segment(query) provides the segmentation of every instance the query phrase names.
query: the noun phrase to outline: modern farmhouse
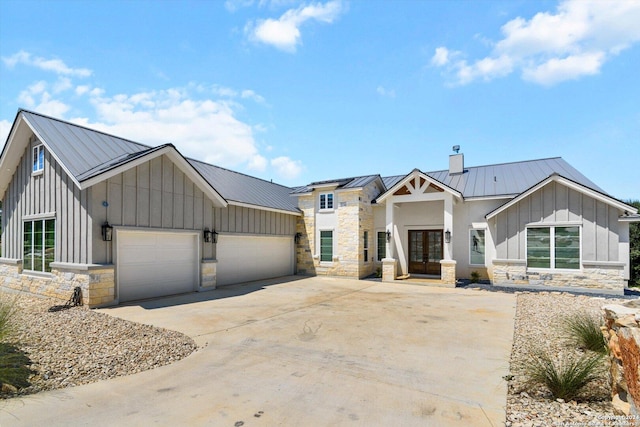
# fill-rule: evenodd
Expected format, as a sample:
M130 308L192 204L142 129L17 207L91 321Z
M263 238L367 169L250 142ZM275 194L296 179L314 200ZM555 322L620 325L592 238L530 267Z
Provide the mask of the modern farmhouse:
M84 303L92 307L179 293L208 290L224 285L295 274L367 277L380 270L384 281L410 277L426 277L450 286L474 273L499 285L561 287L621 294L629 278L629 222L640 220L635 208L609 195L560 158L465 168L463 154L450 155L448 169L434 172L411 171L406 175L383 177L377 175L322 181L293 189L184 157L172 144L151 147L26 110L19 110L0 158L0 193L3 203L1 277L1 287L68 299L76 286L82 289Z

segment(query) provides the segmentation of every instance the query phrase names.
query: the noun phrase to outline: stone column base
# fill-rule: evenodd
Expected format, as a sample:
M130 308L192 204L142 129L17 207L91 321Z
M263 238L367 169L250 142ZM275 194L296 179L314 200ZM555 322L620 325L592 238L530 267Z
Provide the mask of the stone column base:
M397 260L392 258L385 258L381 260L383 264L382 271L382 281L389 282L394 281L397 277Z
M217 260L213 259L206 259L201 261L201 278L200 285L197 291L204 291L216 289L217 279L216 272L217 274Z
M454 285L455 287L456 281L456 266L457 262L454 260L440 260L441 268L441 283L448 285Z

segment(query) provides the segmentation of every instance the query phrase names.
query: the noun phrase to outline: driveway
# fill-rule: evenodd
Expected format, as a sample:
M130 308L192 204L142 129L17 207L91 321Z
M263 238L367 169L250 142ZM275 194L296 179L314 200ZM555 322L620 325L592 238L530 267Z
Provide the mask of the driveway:
M511 294L330 278L290 278L236 285L205 293L184 295L100 310L111 315L180 331L194 338L203 348L177 363L134 375L2 402L0 412L0 425L50 425L122 426L126 425L211 426L497 426L505 424L506 382L501 378L508 373L515 309L515 296Z

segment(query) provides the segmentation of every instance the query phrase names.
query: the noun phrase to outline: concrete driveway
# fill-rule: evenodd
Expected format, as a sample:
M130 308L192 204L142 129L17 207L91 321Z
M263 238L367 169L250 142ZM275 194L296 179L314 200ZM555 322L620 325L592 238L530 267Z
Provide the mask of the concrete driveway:
M171 365L129 376L3 402L0 411L0 425L87 425L246 426L500 426L505 422L506 382L501 378L508 373L516 298L510 294L329 278L293 278L236 285L211 292L159 299L100 311L111 315L180 331L206 346L185 359Z

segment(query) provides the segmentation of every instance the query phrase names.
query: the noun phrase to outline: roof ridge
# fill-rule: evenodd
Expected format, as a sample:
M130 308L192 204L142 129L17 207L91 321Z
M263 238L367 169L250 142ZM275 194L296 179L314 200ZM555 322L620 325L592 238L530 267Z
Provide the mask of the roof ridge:
M68 125L80 128L89 131L102 134L109 137L118 139L147 148L156 148L153 146L149 145L138 142L112 134L82 125L66 120L61 119L33 111L22 108L18 108L18 114L23 112L39 116L44 118L62 123ZM166 145L165 143L160 145Z
M490 167L495 166L502 166L507 165L527 163L543 161L547 160L562 159L562 156L556 156L552 157L542 158L536 159L532 159L519 161L515 161L499 163L489 164L474 166L466 166L465 164L465 169L478 168ZM439 170L424 172L428 174L431 173L437 173L449 170L447 169L441 169Z

